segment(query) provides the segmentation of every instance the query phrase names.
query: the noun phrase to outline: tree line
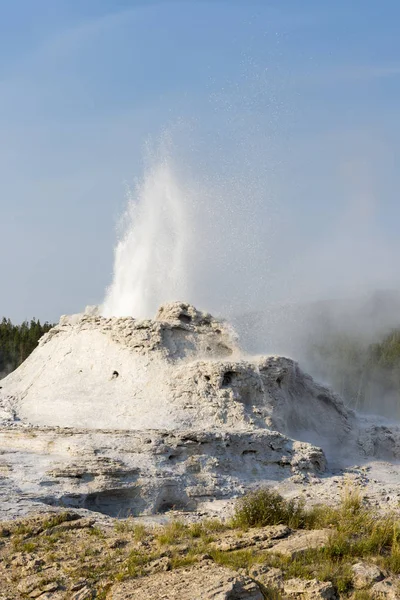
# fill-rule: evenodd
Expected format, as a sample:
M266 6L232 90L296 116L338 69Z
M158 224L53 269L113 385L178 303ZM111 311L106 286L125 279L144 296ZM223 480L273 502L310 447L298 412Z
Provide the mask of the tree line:
M18 367L30 354L36 347L40 338L54 326L46 321L43 325L39 320L33 319L29 321L25 321L21 324L17 325L13 324L10 319L4 318L0 322L0 378L4 377Z

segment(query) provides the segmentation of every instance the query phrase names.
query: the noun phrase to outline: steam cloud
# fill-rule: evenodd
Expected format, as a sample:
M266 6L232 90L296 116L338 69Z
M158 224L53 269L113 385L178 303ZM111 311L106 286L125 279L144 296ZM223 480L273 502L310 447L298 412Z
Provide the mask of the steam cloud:
M150 160L143 179L130 193L121 236L116 248L113 280L107 292L102 311L105 316L152 317L161 303L178 300L188 301L201 308L233 320L248 351L289 354L326 383L337 385L329 376L329 368L314 355L310 360L309 347L328 335L352 334L368 343L400 324L399 272L397 267L398 247L393 240L387 239L378 225L381 204L369 157L353 155L342 160L333 193L343 192L332 208L332 190L321 200L320 209L329 213L330 219L316 218L307 198L296 196L296 182L289 182L263 163L262 155L253 149L251 160L242 161L244 155L226 158L219 164L215 161L196 170L190 162L167 152ZM309 218L315 218L310 231ZM312 174L304 172L303 181Z

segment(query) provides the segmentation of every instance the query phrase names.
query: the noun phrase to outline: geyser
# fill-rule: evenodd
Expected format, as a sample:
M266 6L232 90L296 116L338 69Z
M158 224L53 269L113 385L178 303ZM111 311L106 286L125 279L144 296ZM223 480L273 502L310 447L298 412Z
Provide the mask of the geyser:
M189 216L190 190L185 188L178 180L169 162L165 160L149 169L143 181L130 196L124 222L123 234L115 249L114 278L107 292L102 310L103 316L133 316L137 318L150 318L161 303L188 297L188 276L191 270L188 262L190 238L190 221Z
M210 167L200 164L194 169L183 159L171 156L172 152L160 150L156 157L150 159L142 180L129 192L127 209L123 218L119 240L115 248L113 277L100 312L104 316L132 316L136 318L151 318L161 304L177 301L185 301L225 317L251 310L255 306L262 307L266 298L271 295L271 278L267 278L272 244L271 237L268 183L261 184L262 172L251 180L251 174L235 172L230 168L220 176Z

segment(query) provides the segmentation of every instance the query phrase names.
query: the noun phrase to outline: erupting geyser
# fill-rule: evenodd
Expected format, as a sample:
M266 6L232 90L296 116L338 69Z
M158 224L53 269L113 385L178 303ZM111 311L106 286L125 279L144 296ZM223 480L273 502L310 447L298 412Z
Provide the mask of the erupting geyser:
M199 167L200 175L194 174L190 168L164 154L166 158L153 161L146 170L143 178L130 193L114 255L113 277L101 309L101 315L108 317L132 316L136 318L151 318L161 304L182 300L227 317L263 306L265 298L270 297L272 281L267 281L272 242L268 189L243 176L216 177Z
M189 216L190 190L183 187L178 180L167 160L148 170L144 182L136 187L136 195L131 194L125 218L123 235L115 250L114 278L108 290L102 310L103 316L133 316L137 318L150 318L162 302L188 297L188 280L190 271L189 250L191 227Z
M358 463L367 457L400 458L400 431L351 412L339 397L304 373L293 359L276 356L249 356L242 351L235 333L228 323L176 298L222 298L238 307L238 299L258 294L261 289L249 282L262 282L260 264L268 258L250 239L249 229L242 235L246 211L238 211L237 220L227 211L211 210L214 199L210 194L201 195L175 175L168 160L149 170L128 207L124 232L116 248L114 278L101 309L61 318L60 323L44 336L30 358L0 383L0 446L3 476L0 491L0 517L38 509L38 503L81 508L114 516L134 515L164 512L172 508L213 511L214 500L226 507L231 498L260 483L285 485L296 495L296 485L317 481L319 500L324 483L332 500L329 478L322 479L332 459L343 466L350 458Z

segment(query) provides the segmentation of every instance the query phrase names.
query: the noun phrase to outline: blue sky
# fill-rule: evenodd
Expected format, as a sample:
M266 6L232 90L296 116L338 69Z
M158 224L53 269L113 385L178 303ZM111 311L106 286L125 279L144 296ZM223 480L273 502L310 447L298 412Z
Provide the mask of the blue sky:
M377 285L397 285L397 240L399 219L400 81L399 4L396 0L377 1L224 1L144 2L109 0L0 0L0 266L1 280L0 313L17 320L33 316L51 320L101 301L111 278L116 223L125 206L125 187L142 174L144 148L149 139L154 146L166 130L172 138L177 158L201 178L231 177L241 167L246 181L254 172L269 189L264 210L257 205L257 222L275 214L275 237L282 238L282 254L296 257L289 268L301 278L306 264L316 279L325 276L327 264L336 264L329 277L350 263L343 282L351 282L355 272Z

